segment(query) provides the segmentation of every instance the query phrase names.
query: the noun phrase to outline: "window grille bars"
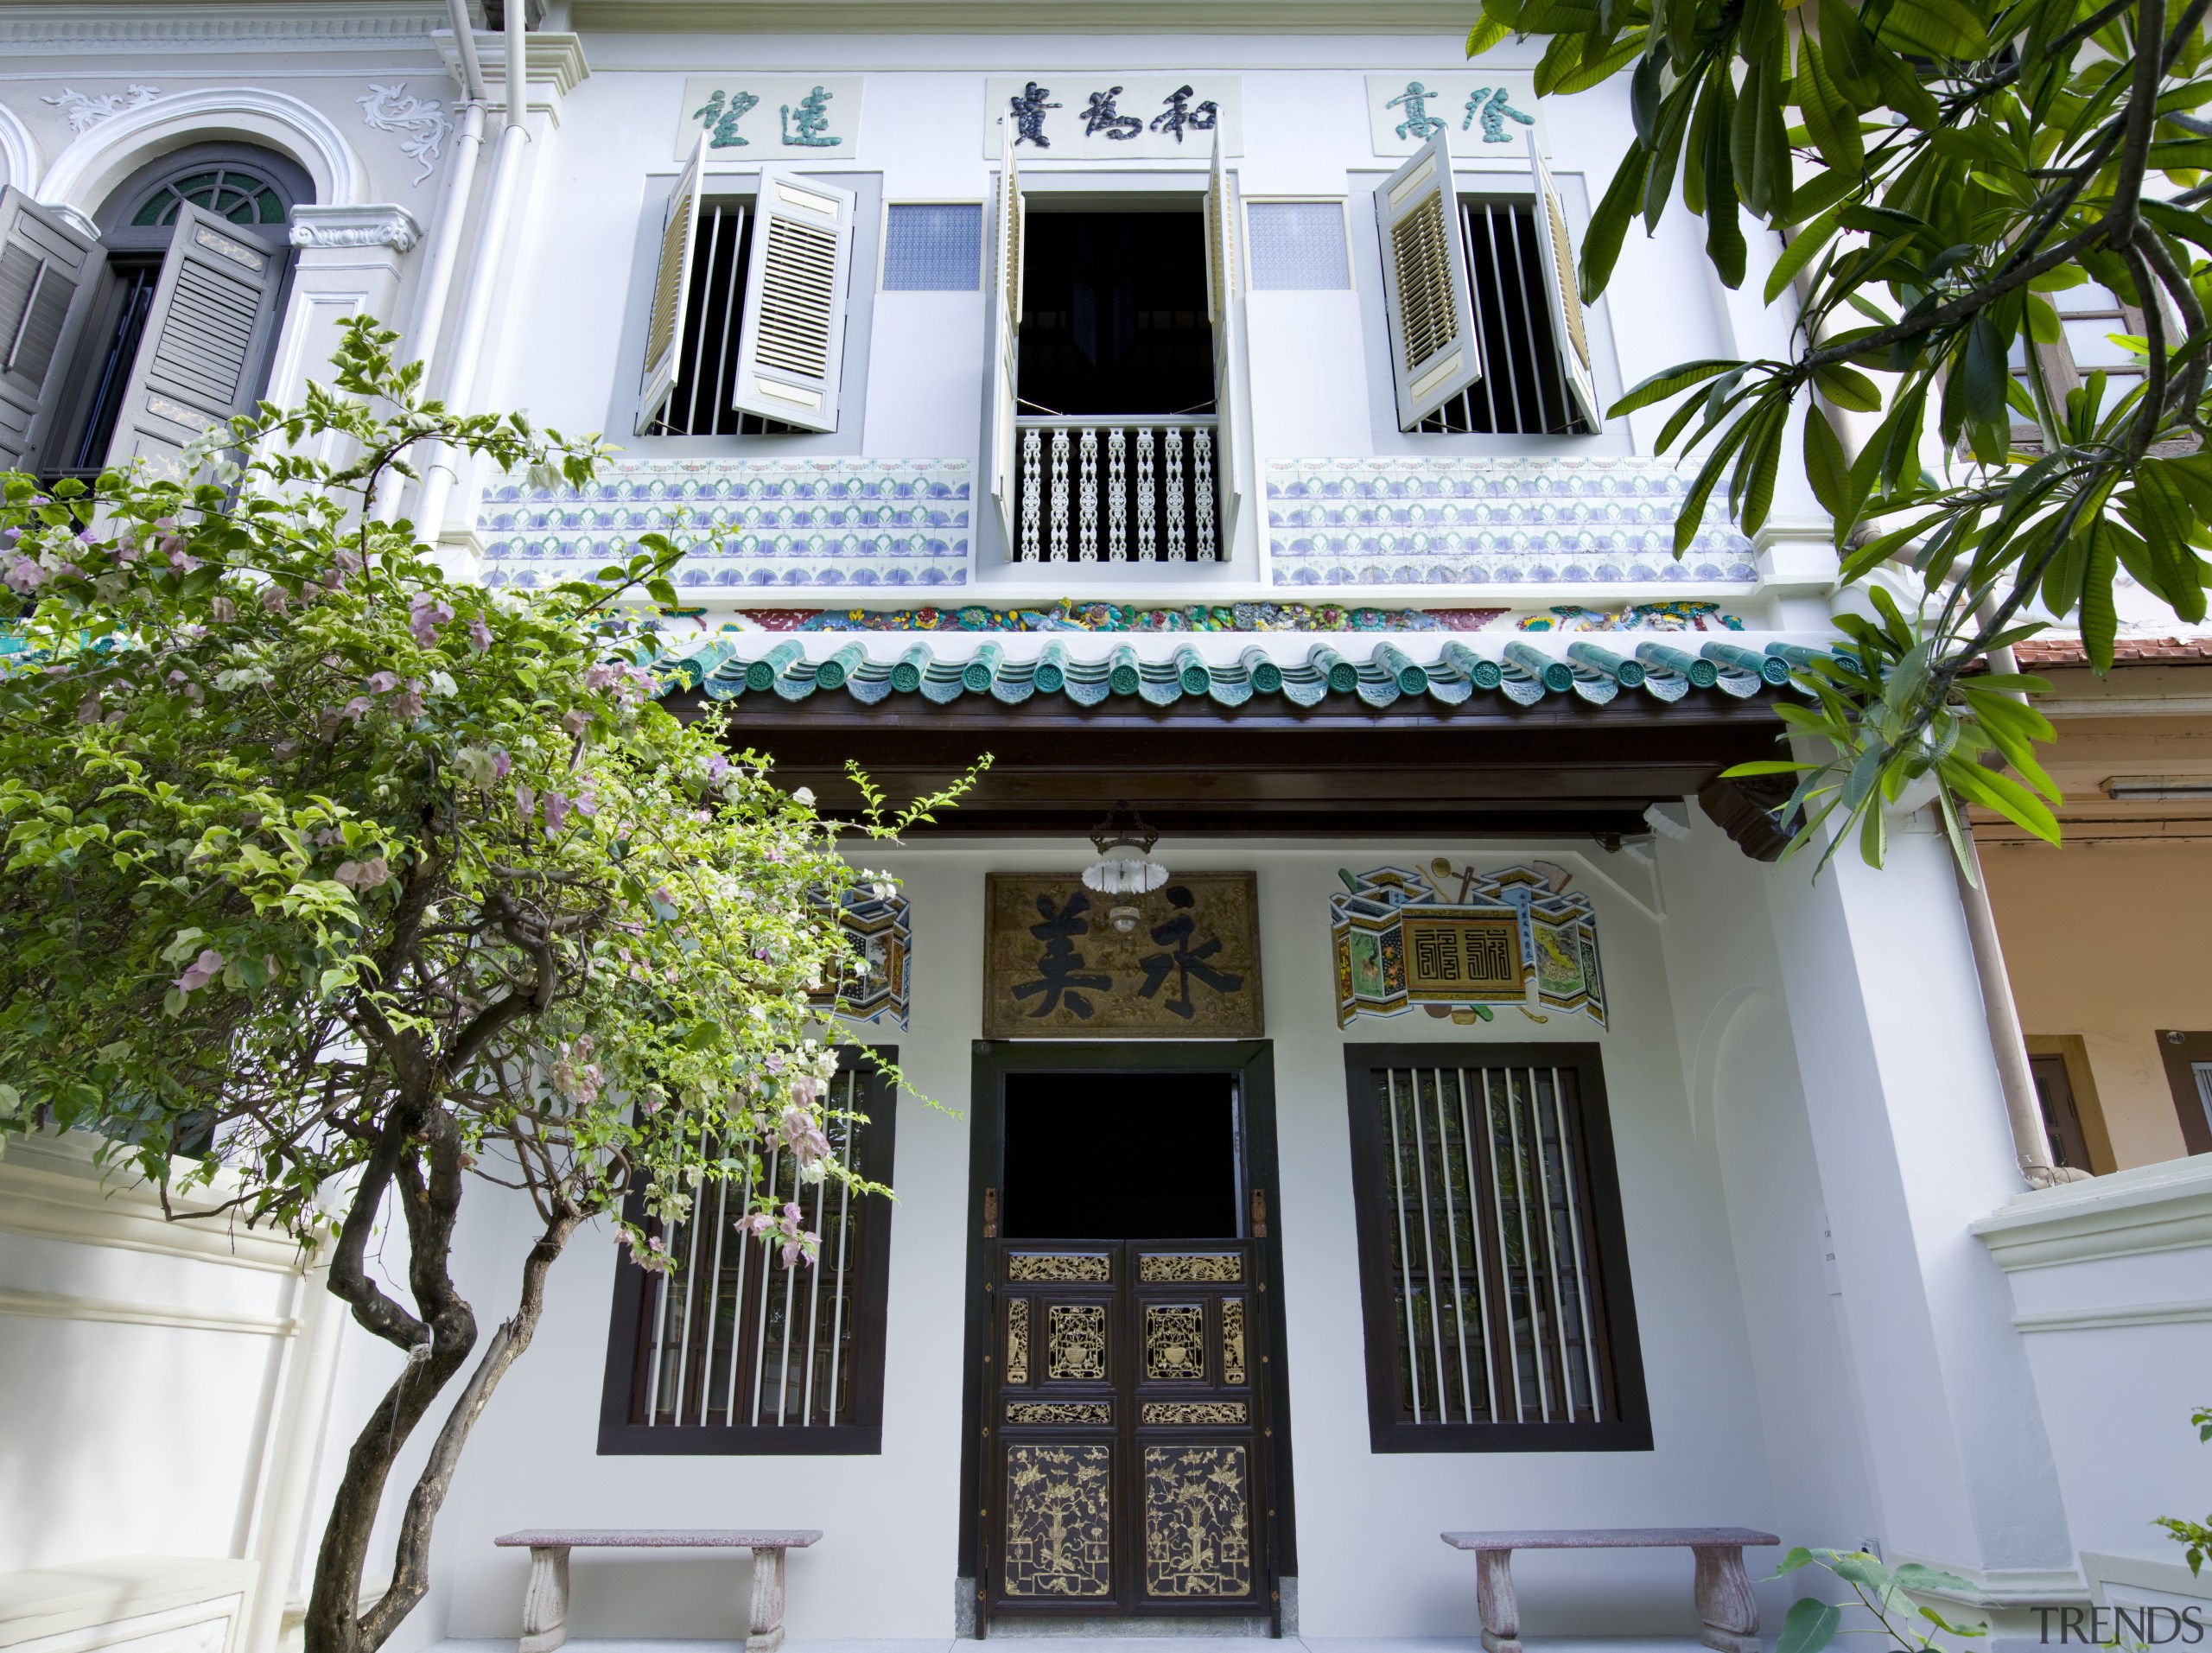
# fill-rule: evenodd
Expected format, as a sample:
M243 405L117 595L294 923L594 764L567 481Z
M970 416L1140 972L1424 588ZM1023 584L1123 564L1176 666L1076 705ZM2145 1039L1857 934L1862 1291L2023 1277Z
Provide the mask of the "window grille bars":
M697 229L690 289L683 306L683 368L677 387L650 433L656 436L698 436L785 433L793 428L754 414L741 413L732 404L753 215L744 200L704 201Z
M1420 429L1429 433L1551 435L1587 434L1566 385L1554 336L1550 304L1539 251L1535 204L1531 201L1471 199L1461 202L1460 214L1484 377L1421 421Z
M1211 416L1127 421L1023 416L1019 420L1015 560L1023 563L1086 563L1217 562L1220 556L1216 420Z
M830 1178L811 1185L798 1180L791 1156L773 1150L762 1159L760 1184L777 1205L798 1202L805 1226L820 1236L817 1262L785 1268L779 1247L741 1236L735 1228L760 1191L750 1178L703 1192L692 1217L668 1231L668 1249L680 1266L650 1276L646 1312L651 1328L644 1392L633 1404L632 1421L657 1427L725 1426L805 1428L851 1423L859 1216L848 1183ZM861 1108L862 1076L848 1071L835 1078L827 1133L839 1158L853 1165L855 1124L843 1116Z
M1393 1068L1377 1076L1385 1128L1389 1274L1401 1415L1415 1424L1599 1422L1613 1415L1592 1285L1591 1235L1571 1072L1554 1066Z

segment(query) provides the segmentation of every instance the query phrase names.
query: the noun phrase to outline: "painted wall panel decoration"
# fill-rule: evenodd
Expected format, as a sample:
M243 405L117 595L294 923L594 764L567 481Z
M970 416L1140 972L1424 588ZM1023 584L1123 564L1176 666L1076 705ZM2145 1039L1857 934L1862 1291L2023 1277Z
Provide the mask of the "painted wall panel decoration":
M1149 895L1110 898L1093 893L1071 874L988 874L983 1034L988 1038L1193 1037L1258 1038L1264 1033L1255 874L1197 873L1174 879ZM1137 909L1128 931L1116 927L1111 910L1120 903Z
M857 887L845 894L840 914L841 925L861 959L859 975L841 983L838 989L811 995L811 1002L826 1012L834 1009L849 1019L907 1028L910 1012L910 974L912 950L911 919L907 899L899 893L882 898Z
M1726 519L1725 503L1714 503L1682 559L1673 556L1673 523L1690 479L1667 460L1618 456L1531 458L1456 457L1269 461L1266 486L1274 584L1294 586L1351 587L1551 582L1752 583L1758 576L1755 549Z
M689 77L686 80L673 149L677 159L689 159L702 130L708 135L709 158L728 162L796 160L851 160L858 150L863 81L860 76L762 75L740 74Z
M1531 72L1489 69L1450 73L1428 70L1366 76L1366 93L1374 152L1380 156L1410 156L1440 131L1446 133L1454 163L1502 158L1525 166L1529 136L1534 136L1543 153L1549 154L1548 140Z
M537 488L512 477L490 489L485 506L485 577L487 584L543 588L629 556L639 534L658 532L691 550L675 580L683 588L953 587L965 583L970 518L970 467L968 462L831 458L798 460L696 459L609 461L586 490Z
M994 161L1001 155L1001 127L1010 129L1020 165L1058 160L1122 161L1182 157L1202 161L1211 155L1217 130L1225 153L1241 154L1242 81L1235 76L1210 73L1128 73L1088 70L1062 72L1040 70L1017 76L991 77L986 86L983 153Z
M1550 1013L1580 1014L1605 1027L1606 1001L1599 954L1594 910L1587 896L1565 888L1571 875L1552 863L1536 862L1479 873L1438 855L1425 871L1388 866L1358 875L1339 870L1345 888L1330 900L1339 1027L1361 1015L1393 1016L1415 1009L1463 1023L1491 1020L1495 1008L1510 1005L1541 1020Z

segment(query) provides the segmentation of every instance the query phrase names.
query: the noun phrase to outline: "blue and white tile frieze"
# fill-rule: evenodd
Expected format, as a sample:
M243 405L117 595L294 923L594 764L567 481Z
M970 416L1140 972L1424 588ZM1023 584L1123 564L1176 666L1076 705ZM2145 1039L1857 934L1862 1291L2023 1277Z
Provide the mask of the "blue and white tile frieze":
M1758 578L1754 547L1714 505L1681 560L1672 556L1674 521L1691 478L1666 460L1626 457L1541 459L1456 457L1274 461L1268 465L1268 512L1274 585L1344 588L1543 583L1752 583Z
M492 488L484 511L485 575L488 583L539 588L631 556L638 537L658 531L688 550L674 582L704 597L713 588L924 588L965 584L971 516L971 467L965 461L850 459L753 460L703 458L610 461L588 488L547 490L512 477Z

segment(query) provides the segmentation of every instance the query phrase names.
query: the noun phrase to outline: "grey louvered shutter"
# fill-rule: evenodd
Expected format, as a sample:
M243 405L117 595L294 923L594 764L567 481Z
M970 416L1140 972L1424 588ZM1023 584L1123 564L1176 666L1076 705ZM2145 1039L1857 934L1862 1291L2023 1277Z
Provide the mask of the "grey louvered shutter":
M257 396L275 324L276 300L283 273L284 249L252 231L189 205L181 206L105 461L120 466L141 457L150 460L158 474L177 474L176 457L184 447L211 427L250 410Z
M660 417L678 383L691 270L702 198L708 134L702 132L692 157L671 193L662 233L648 327L640 403L635 434L645 435Z
M13 187L0 188L0 469L35 469L49 447L72 354L91 304L101 255L98 242Z
M990 486L1009 560L1016 555L1016 452L1018 401L1018 338L1021 315L1023 251L1026 212L1010 130L1002 127L1002 164L995 185L992 261L992 301L988 321L990 361L988 453Z
M1601 429L1603 421L1594 376L1586 317L1579 292L1575 252L1560 197L1531 133L1529 142L1536 218L1536 236L1548 290L1554 336L1566 383L1591 431Z
M1483 363L1471 304L1471 289L1446 136L1440 130L1375 193L1400 428L1407 429L1483 377Z
M764 168L753 225L733 401L734 408L811 430L833 431L837 426L842 358L857 196L850 191Z
M1227 170L1220 132L1217 126L1205 211L1207 250L1209 309L1214 353L1217 416L1215 470L1221 505L1221 544L1217 555L1226 561L1230 552L1241 493L1236 468L1235 344L1241 314L1235 302L1240 282L1234 189Z

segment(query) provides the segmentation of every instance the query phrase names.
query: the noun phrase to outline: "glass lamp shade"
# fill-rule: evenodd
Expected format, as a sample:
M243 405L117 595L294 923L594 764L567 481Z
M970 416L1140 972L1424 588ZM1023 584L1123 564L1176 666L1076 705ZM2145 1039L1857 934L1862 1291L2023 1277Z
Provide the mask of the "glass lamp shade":
M1147 858L1145 849L1133 843L1117 842L1104 846L1097 860L1083 871L1083 881L1089 889L1108 895L1144 894L1157 889L1169 878L1166 867Z

